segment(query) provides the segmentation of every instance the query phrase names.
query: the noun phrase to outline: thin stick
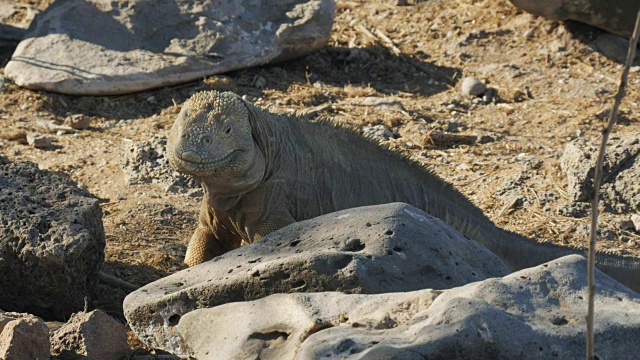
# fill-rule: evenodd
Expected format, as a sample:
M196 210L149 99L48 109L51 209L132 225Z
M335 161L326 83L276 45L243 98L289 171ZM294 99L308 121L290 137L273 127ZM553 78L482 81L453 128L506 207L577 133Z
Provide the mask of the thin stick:
M622 100L625 95L629 71L634 58L638 41L640 34L640 10L637 17L634 31L629 44L629 48L618 91L614 103L606 128L602 131L602 140L597 160L594 179L594 184L592 204L590 239L588 255L588 303L587 326L587 347L586 360L595 360L594 321L595 276L595 263L597 222L598 218L598 207L603 168L604 156L608 139L613 127L617 120L617 114Z

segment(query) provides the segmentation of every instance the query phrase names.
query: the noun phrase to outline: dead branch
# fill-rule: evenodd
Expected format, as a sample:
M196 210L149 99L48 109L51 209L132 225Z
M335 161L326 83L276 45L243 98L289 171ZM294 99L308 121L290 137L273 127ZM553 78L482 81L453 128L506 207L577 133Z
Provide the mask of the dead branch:
M586 360L595 360L594 321L595 276L596 232L597 234L598 207L601 181L602 179L603 165L607 142L613 127L617 120L617 114L622 100L625 95L630 68L634 59L639 36L640 36L640 10L639 10L634 31L629 44L629 48L621 79L614 103L607 125L602 133L602 141L599 149L594 178L594 184L592 205L590 235L590 239L588 255L588 302L587 325L587 349Z

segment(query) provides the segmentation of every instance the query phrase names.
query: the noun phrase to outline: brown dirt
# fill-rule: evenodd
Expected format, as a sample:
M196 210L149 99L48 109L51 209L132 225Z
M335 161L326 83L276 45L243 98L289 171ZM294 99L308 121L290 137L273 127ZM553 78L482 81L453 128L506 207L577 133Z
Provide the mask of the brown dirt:
M578 246L586 245L588 219L563 216L562 208L567 204L566 182L558 164L564 145L579 136L597 139L604 124L602 112L612 104L622 66L593 50L593 41L601 31L582 24L553 22L523 13L506 1L470 0L420 2L412 6L393 6L387 1L339 1L334 29L327 48L297 60L235 72L178 86L121 96L85 97L30 91L8 83L0 96L0 151L15 161L34 161L42 167L72 178L103 200L104 222L107 239L105 272L142 285L180 269L185 244L195 225L198 200L162 192L153 185L126 186L119 161L125 144L168 131L183 102L197 90L228 89L251 98L259 105L279 112L300 113L311 110L311 117L321 116L354 126L382 124L405 136L390 140L391 146L407 154L457 186L501 226L537 239ZM29 147L24 140L24 133L45 133L35 119L62 121L72 114L86 114L94 120L91 128L72 135L49 134L54 140L54 147L43 150ZM604 213L600 221L608 231L597 247L639 256L640 252L631 240L640 243L640 234L621 230L615 225L620 216ZM615 132L640 130L639 73L635 67ZM498 93L497 103L480 104L460 94L460 79L469 75L478 77ZM417 130L442 132L452 129L451 118L457 118L459 135L488 136L489 143L439 143L435 147ZM95 305L121 318L124 292L101 286ZM401 101L404 109L387 109L362 105L362 96L388 97ZM267 80L264 89L253 87L258 76ZM51 1L23 1L44 8ZM5 64L10 52L1 56L0 64Z

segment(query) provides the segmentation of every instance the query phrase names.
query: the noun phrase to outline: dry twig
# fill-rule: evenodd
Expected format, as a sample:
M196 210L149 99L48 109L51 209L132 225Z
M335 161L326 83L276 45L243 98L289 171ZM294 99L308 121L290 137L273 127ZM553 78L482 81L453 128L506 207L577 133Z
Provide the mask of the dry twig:
M618 91L615 98L614 105L610 114L607 126L602 133L602 140L598 155L594 178L594 187L593 191L591 221L589 250L588 255L588 302L587 325L587 347L586 360L595 360L594 321L595 276L595 253L598 213L598 207L600 188L602 177L604 157L606 148L606 144L613 127L617 120L617 115L622 99L626 93L626 89L630 68L634 58L638 41L640 34L640 10L637 16L634 32L630 40L628 52Z

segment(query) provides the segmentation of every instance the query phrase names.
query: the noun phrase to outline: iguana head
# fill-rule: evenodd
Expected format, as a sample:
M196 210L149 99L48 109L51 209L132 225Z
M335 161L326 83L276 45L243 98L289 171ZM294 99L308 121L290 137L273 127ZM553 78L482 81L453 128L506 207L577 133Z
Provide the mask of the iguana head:
M247 104L236 94L229 92L208 91L195 94L185 102L170 132L168 143L167 152L170 163L177 171L191 175L214 187L239 188L263 175L259 172L264 170L260 152L253 139Z

